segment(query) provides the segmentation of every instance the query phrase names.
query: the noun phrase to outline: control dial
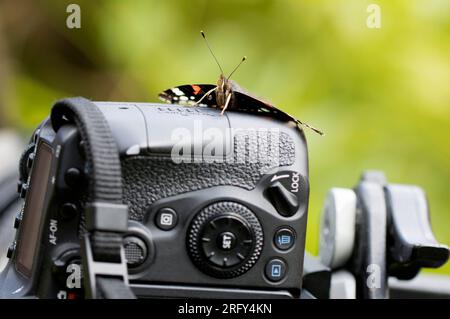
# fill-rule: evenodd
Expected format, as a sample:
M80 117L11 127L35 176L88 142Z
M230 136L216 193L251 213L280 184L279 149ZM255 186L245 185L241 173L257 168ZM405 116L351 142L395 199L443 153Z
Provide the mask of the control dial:
M249 270L257 261L261 253L263 245L263 234L261 226L255 215L246 207L240 204L233 202L218 202L208 206L199 212L194 218L190 226L187 240L188 250L191 258L198 268L208 275L219 278L230 278L239 276Z

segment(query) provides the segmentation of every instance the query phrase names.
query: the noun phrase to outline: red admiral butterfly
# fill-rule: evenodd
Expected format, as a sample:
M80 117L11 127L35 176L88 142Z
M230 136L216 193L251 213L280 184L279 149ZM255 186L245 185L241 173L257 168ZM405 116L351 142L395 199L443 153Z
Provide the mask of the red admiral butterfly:
M293 121L298 125L307 127L317 133L323 136L323 132L307 124L280 110L271 104L252 96L235 82L229 79L232 75L246 59L245 55L228 77L225 77L222 69L218 61L210 47L203 31L200 31L203 37L209 50L214 58L221 72L216 85L208 84L183 85L166 90L158 95L164 101L172 104L199 105L205 105L209 107L217 107L222 110L222 114L228 109L235 111L240 111L248 113L253 113L271 116L283 121Z

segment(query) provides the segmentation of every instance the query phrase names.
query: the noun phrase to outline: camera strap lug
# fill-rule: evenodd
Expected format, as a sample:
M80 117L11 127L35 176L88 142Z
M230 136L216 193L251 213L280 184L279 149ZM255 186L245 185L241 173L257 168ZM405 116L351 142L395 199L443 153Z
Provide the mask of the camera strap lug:
M95 202L87 205L85 210L86 214L86 225L89 232L84 237L82 249L83 255L85 274L86 297L91 298L124 299L132 299L134 296L129 287L128 276L128 272L123 245L123 234L127 231L128 219L128 209L126 205L101 202Z
M83 265L85 280L86 297L90 298L125 299L135 299L134 295L128 285L128 273L123 246L119 246L120 255L120 259L118 262L96 261L92 249L90 234L85 234L85 235L82 241ZM117 287L114 289L108 289L108 288Z

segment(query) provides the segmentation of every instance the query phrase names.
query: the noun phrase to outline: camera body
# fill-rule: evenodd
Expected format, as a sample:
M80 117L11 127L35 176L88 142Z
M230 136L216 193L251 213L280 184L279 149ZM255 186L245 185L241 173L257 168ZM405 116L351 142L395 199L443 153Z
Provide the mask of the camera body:
M104 116L118 148L123 181L123 203L129 207L128 231L123 239L130 286L138 297L241 297L298 298L301 294L309 191L307 147L303 132L293 124L244 113L230 112L220 115L220 111L208 108L139 103L94 102ZM85 208L87 200L88 172L79 132L74 124L65 124L55 132L48 118L37 129L21 160L21 181L18 188L25 203L14 224L18 230L16 238L8 253L11 259L0 279L2 297L83 298L83 288L78 282L82 273L80 240L86 232Z

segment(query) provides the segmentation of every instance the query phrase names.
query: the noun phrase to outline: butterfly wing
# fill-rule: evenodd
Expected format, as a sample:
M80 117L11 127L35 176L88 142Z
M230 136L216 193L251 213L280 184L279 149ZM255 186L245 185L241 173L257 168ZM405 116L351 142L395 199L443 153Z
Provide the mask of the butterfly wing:
M237 111L241 111L246 113L250 113L269 116L278 119L282 121L294 121L298 125L308 128L321 135L325 135L323 132L306 123L299 120L285 112L272 105L271 104L247 94L235 90L233 93L233 100L230 109Z
M254 97L236 83L231 81L233 94L229 109L231 110L273 117L283 121L294 121L298 125L306 127L321 135L324 133L308 124L297 119L285 112L280 110L269 103ZM209 107L217 107L216 96L216 92L212 91L217 85L205 84L195 84L193 85L184 85L168 89L159 94L159 98L165 102L172 104L181 104L195 106L201 99L201 104L205 104ZM209 95L205 97L206 93Z
M215 91L209 92L217 86L209 84L195 84L193 85L183 85L168 89L164 91L159 94L159 98L165 102L172 104L196 105L199 100L203 99L201 103L210 106L216 106L216 98ZM208 96L204 98L204 95L210 92Z

